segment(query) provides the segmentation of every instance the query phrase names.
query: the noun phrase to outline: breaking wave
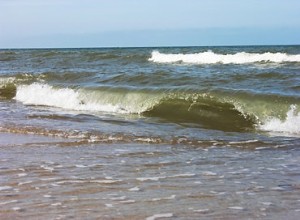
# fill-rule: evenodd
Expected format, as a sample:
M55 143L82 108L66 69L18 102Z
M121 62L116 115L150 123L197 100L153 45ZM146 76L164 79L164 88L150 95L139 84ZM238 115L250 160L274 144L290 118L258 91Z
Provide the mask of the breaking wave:
M274 106L272 101L268 102L265 100L273 100L269 97L258 100L257 103L253 100L251 102L251 108L247 106L247 101L241 99L237 100L228 99L207 93L190 93L177 91L172 92L157 90L135 90L116 88L99 88L91 89L59 88L46 84L35 83L28 85L20 85L16 87L16 91L14 99L21 102L26 105L36 105L56 107L71 110L95 112L101 112L123 114L139 114L148 117L152 117L186 126L199 126L205 128L229 131L246 131L253 130L258 128L265 131L279 131L299 134L300 130L299 123L294 123L296 119L300 123L300 116L297 112L296 107L292 107L288 112L289 105L284 106L281 104ZM263 99L266 103L264 109L260 104ZM252 106L257 104L257 108ZM275 108L278 112L273 112ZM282 117L277 117L280 113ZM288 111L287 115L283 115ZM243 99L250 99L246 97Z
M16 91L15 100L19 101L27 105L40 105L49 106L72 110L85 111L97 111L113 113L128 113L139 114L147 110L153 105L153 101L159 101L158 97L154 94L148 93L144 93L143 91L135 92L113 90L109 88L97 89L83 89L61 88L56 88L47 84L35 83L28 85L22 85L18 86Z
M205 93L199 94L180 92L171 92L151 90L138 90L103 88L89 89L56 88L47 84L34 83L29 85L23 85L17 86L16 94L14 99L28 105L38 105L55 107L72 110L96 112L102 112L124 114L139 114L148 117L153 117L160 118L164 120L185 125L189 124L198 125L205 127L226 130L246 130L252 128L255 123L255 118L240 111L231 103L227 103L219 100Z
M186 54L179 53L177 54L169 54L161 53L158 51L153 51L150 59L148 60L157 63L177 63L179 62L189 64L219 64L217 63L224 64L242 64L262 62L280 63L289 62L300 62L300 55L292 55L284 53L273 53L269 52L263 53L253 53L241 52L233 54L218 54L211 51L201 52L202 53Z
M286 114L286 118L282 120L275 117L270 117L264 124L260 126L260 129L263 130L271 132L275 134L279 134L298 135L300 134L300 112L297 112L297 106L295 105L291 105L289 110Z

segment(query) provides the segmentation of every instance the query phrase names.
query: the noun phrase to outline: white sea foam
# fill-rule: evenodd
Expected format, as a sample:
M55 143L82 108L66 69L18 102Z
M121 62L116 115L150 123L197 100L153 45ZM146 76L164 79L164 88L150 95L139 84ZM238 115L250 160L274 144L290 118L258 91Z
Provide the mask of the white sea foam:
M106 204L104 205L108 208L112 208L113 206L113 204Z
M294 55L283 53L272 53L268 52L264 53L251 53L241 52L233 54L218 54L211 51L201 52L202 53L186 54L179 53L177 54L165 54L158 51L153 51L150 59L149 57L149 61L160 63L173 63L180 62L190 64L215 64L219 63L224 64L240 64L262 62L282 63L285 62L300 62L300 55Z
M88 182L92 183L107 184L113 184L121 182L121 180L111 180L107 179L105 180L91 180Z
M161 177L148 177L140 178L136 178L137 180L142 182L149 181L159 181L160 179L164 179L167 177L163 176Z
M160 214L156 214L152 216L146 218L146 220L153 220L161 218L169 218L173 217L173 213L164 213Z
M130 188L129 191L140 191L140 188L136 186L137 187Z
M244 210L244 208L239 206L231 206L233 207L228 207L229 209L238 210Z
M296 105L292 105L287 113L285 120L281 120L277 118L271 118L267 120L264 124L260 126L260 129L266 131L283 134L286 135L300 135L300 112L297 111L297 107Z
M107 105L103 105L95 103L86 103L82 100L78 91L68 88L62 88L58 89L46 84L34 83L30 85L26 85L18 86L16 94L15 99L24 103L28 105L41 105L57 107L66 109L75 110L87 110L94 111L99 110L97 111L116 112L117 110L117 106Z
M204 171L201 173L205 176L217 176L217 173L216 173L209 171Z
M0 202L1 207L3 205L11 204L12 203L16 203L19 201L17 200L9 200L11 201Z
M199 210L194 210L194 212L205 214L209 213L210 210L208 209L197 209Z
M171 177L178 178L193 177L197 175L193 173L182 173L184 174L179 174L171 176Z
M1 77L0 80L0 88L10 83L13 83L15 81L15 77Z
M156 202L154 201L168 200L172 200L176 198L176 195L172 195L168 197L156 198L154 198L150 201Z
M0 186L0 191L12 190L11 189L13 188L10 186Z
M15 99L27 105L41 105L61 108L70 110L87 111L98 111L114 113L139 113L143 112L149 108L153 104L144 100L149 100L149 97L143 97L143 95L133 93L127 94L122 93L118 94L115 94L107 92L93 91L89 91L82 89L60 88L56 88L47 84L38 83L34 83L29 85L21 85L17 87Z

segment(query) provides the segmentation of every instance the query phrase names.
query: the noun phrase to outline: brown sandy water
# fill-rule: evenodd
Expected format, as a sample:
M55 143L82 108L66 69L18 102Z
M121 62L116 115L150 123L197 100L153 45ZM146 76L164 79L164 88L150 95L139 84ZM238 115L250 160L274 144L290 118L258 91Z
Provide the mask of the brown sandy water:
M227 143L230 147L213 141L209 144L195 146L176 144L108 143L101 143L79 144L76 139L69 139L32 135L0 133L0 219L7 219L157 219L162 218L173 219L297 219L300 213L300 151L298 146L289 144L275 148L263 146L256 142Z

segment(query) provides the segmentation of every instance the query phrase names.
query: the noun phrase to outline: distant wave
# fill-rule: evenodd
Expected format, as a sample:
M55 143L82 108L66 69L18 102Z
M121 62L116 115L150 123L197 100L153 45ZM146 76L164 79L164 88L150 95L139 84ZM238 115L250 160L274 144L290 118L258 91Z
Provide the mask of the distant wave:
M300 55L292 55L284 53L273 53L269 52L263 53L253 53L241 52L233 54L218 54L211 51L201 52L202 53L186 54L179 53L177 54L165 54L158 51L153 51L150 59L148 60L157 63L175 63L180 62L188 64L218 64L216 63L225 64L241 64L263 62L279 63L290 62L300 62Z

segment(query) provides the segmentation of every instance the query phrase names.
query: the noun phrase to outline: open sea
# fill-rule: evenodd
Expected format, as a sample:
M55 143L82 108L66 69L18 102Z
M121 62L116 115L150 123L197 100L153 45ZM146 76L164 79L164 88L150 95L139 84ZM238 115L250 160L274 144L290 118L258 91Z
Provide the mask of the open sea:
M300 46L241 46L235 47L106 48L86 49L26 49L0 50L0 219L230 219L299 219L300 213Z

